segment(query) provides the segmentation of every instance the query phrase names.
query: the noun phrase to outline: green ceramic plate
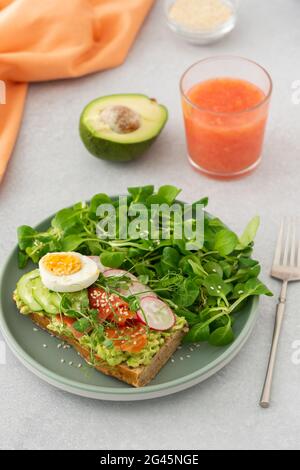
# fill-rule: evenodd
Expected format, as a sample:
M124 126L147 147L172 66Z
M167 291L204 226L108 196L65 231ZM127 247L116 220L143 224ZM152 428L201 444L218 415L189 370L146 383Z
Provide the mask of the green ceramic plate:
M60 341L42 330L35 328L30 319L20 315L12 299L12 295L17 281L24 272L18 269L17 246L10 255L4 267L0 283L0 327L5 339L13 352L28 369L45 381L63 390L79 395L92 398L118 401L141 400L163 396L183 390L201 382L217 372L232 360L238 353L252 332L257 316L258 298L251 298L242 310L236 317L234 328L236 336L234 343L225 347L213 347L207 344L187 345L182 346L149 385L140 389L135 389L113 378L107 377L88 366L72 348L68 349L58 346ZM38 225L37 230L44 230L49 226L52 216ZM34 269L32 264L27 270Z

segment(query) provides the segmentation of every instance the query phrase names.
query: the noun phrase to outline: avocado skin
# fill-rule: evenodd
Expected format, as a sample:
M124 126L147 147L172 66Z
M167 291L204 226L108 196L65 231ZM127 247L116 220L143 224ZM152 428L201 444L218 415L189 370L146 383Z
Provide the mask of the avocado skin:
M79 130L82 141L89 152L96 157L105 160L119 162L127 162L138 158L148 149L157 138L163 130L168 119L168 113L167 108L163 106L166 113L166 118L158 134L150 139L135 143L120 143L106 140L92 134L90 130L84 124L82 119L80 119ZM84 113L85 109L82 114Z

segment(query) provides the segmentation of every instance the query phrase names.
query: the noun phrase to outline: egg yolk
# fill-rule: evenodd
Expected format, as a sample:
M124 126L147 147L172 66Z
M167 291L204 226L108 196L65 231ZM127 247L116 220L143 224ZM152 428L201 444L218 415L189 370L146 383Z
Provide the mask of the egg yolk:
M82 266L81 260L75 256L70 254L49 254L45 259L43 264L46 269L52 274L56 276L60 276L69 275L79 272L81 270Z

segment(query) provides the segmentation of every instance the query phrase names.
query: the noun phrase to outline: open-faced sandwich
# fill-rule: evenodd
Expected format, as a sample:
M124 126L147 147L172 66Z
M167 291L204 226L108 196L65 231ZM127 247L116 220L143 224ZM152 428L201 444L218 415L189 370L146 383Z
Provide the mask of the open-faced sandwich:
M59 211L41 230L25 225L18 227L18 259L21 270L30 261L39 267L21 277L14 293L14 299L20 311L46 330L73 345L88 362L100 371L138 387L147 384L168 360L183 339L183 343L207 343L213 347L225 347L235 340L235 319L244 312L243 307L252 296L273 295L259 279L260 263L251 257L259 220L257 216L251 220L240 237L230 230L219 218L211 216L204 209L209 199L204 198L187 207L182 203L176 203L180 189L166 184L157 190L151 185L129 188L127 197L112 198L102 193L96 194L88 203L80 202ZM178 218L184 205L186 216Z
M39 268L25 274L18 282L14 295L14 299L21 314L27 315L39 326L73 346L88 363L104 374L112 376L136 387L144 386L152 380L174 352L188 330L187 321L182 317L176 316L168 305L164 302L146 285L142 283L131 273L125 270L105 268L97 257L90 257L74 252L47 253L39 262Z

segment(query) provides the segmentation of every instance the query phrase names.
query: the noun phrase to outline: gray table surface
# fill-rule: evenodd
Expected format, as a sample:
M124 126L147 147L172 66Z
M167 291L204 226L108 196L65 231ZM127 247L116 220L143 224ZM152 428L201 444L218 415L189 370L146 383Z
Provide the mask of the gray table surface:
M276 293L275 297L262 299L260 306L260 316L252 336L238 356L227 367L207 381L179 394L146 402L128 403L113 403L89 400L62 392L43 382L25 369L7 348L6 364L0 365L0 448L31 449L55 448L112 449L214 449L219 448L284 449L299 448L300 428L300 395L299 390L300 368L292 359L294 342L300 339L300 292L298 284L291 285L276 373L272 407L268 410L259 409L258 404L272 332L276 300L279 284L268 276L280 217L285 214L299 214L300 141L299 136L300 106L292 103L292 83L300 77L300 27L300 2L296 0L242 0L238 25L234 32L223 41L210 47L199 48L180 41L166 27L162 12L162 1L158 0L147 20L125 64L116 69L75 80L36 84L30 87L22 128L5 178L0 188L0 204L1 230L0 248L1 264L16 242L16 227L23 223L33 225L62 207L88 198L96 192L123 193L128 186L152 183L156 185L169 183L181 186L183 199L190 201L205 195L210 197L210 211L220 216L234 229L241 231L249 218L258 213L262 221L254 253L263 265L262 277ZM179 77L187 66L199 59L216 54L234 54L249 57L264 65L273 77L275 86L263 162L255 173L244 179L227 182L208 179L196 173L187 163L178 89ZM79 113L85 104L96 96L120 92L139 92L154 96L167 105L170 111L170 119L166 130L144 158L134 163L119 165L100 161L88 155L80 141L77 130Z

